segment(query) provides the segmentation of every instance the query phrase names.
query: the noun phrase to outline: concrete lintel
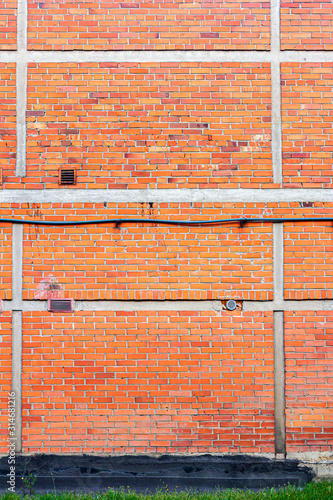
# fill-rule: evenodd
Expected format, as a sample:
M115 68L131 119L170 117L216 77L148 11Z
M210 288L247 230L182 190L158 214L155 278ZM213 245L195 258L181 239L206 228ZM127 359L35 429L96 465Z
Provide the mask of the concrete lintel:
M130 189L126 190L116 189L51 189L39 190L15 189L0 191L0 203L100 203L106 202L120 203L150 202L161 203L214 202L218 203L227 202L262 203L289 202L333 202L333 190L327 189L211 189L188 189Z
M75 301L74 306L74 311L160 311L167 311L171 310L176 311L219 311L222 309L221 305L221 301L212 301L204 300L200 301L172 300L164 300L122 301L110 301L102 300L100 301ZM24 312L35 311L47 311L47 301L43 300L37 300L33 301L22 301L22 309ZM13 310L12 301L3 301L3 311L9 311Z
M281 51L278 56L278 58L281 63L288 62L304 63L309 62L319 62L317 63L326 62L333 62L333 51Z
M243 307L244 311L333 311L333 300L301 300L297 301L293 300L287 300L285 301L243 301Z
M272 57L269 51L193 51L182 50L169 51L148 51L144 50L142 51L67 51L40 51L28 52L29 62L60 62L118 62L122 63L131 62L147 63L152 62L251 62L270 62Z
M215 300L211 301L205 300L190 301L184 300L172 300L112 301L100 300L102 301L74 301L74 311L155 311L167 311L171 310L178 311L213 311L220 312L222 309L221 300ZM244 312L277 311L333 311L333 300L303 300L301 301L243 301L243 308ZM26 300L21 302L20 307L24 312L35 311L47 311L47 301L41 300L30 301ZM17 306L11 301L3 301L3 311L12 311L17 310Z
M279 52L267 51L187 51L182 51L68 51L64 52L60 51L27 51L25 58L27 62L38 63L64 63L81 62L85 63L94 62L172 62L273 62L294 62L298 63L313 62L333 62L333 51L283 51ZM20 53L13 51L1 51L1 61L4 63L17 62Z

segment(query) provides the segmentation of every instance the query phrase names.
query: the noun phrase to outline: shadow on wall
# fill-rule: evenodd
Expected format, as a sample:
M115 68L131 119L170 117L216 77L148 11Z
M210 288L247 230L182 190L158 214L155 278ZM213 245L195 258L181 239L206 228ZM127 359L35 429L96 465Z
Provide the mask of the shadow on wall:
M37 477L33 487L34 491L54 491L69 490L84 491L123 487L142 492L153 492L157 489L164 489L169 491L189 489L200 491L214 490L216 488L246 488L255 490L268 487L282 487L287 484L301 486L312 480L314 476L312 469L303 465L301 461L295 460L276 461L266 458L243 455L217 455L186 456L164 455L159 457L124 455L120 456L64 455L39 455L30 456L16 456L16 493L22 486L22 477L27 477L30 472ZM7 456L0 459L0 491L6 490L9 469Z

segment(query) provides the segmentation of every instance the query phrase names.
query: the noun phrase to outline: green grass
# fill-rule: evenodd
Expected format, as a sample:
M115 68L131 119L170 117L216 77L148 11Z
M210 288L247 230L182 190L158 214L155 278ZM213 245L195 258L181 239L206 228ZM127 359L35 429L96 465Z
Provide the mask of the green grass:
M209 493L201 493L193 491L179 492L168 492L166 488L153 494L140 494L133 491L117 490L110 489L99 493L50 493L36 494L31 497L27 495L23 498L35 500L333 500L333 481L322 481L324 482L310 483L303 488L299 488L292 486L287 486L282 489L268 489L258 492L254 492L247 490L219 490ZM5 493L0 496L0 500L22 500L22 495L10 493Z

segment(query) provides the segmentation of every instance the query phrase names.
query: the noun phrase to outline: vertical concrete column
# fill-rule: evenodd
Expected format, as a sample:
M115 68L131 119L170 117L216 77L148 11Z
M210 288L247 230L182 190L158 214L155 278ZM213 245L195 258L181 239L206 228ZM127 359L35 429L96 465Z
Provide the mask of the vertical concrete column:
M22 450L22 311L13 310L12 315L12 378L11 391L15 394L14 399L15 397L15 452L19 454Z
M271 51L275 53L280 51L280 10L281 4L280 0L271 0L271 13L270 11L271 17Z
M23 261L23 224L14 224L12 236L12 284L13 302L12 325L12 382L11 389L15 394L15 452L22 452L22 309Z
M280 303L281 307L284 300L284 236L283 223L274 223L273 226L273 279L274 297L274 301L277 305L277 308L280 309Z
M273 182L276 183L281 184L283 179L282 172L282 134L281 111L281 81L280 58L280 0L271 0L271 53L272 57L271 62L271 78L272 112L271 111L272 146Z
M272 108L271 118L272 120L271 126L272 134L272 154L273 176L273 182L281 185L283 181L282 164L282 132L281 109L281 78L280 61L273 61L271 64L271 76Z
M17 144L16 159L16 165L15 176L22 177L26 175L26 115L27 93L27 19L28 13L27 0L18 0L17 7L17 53L16 78L16 109L17 113L16 120Z
M283 309L284 295L284 246L283 223L274 223L273 228L273 273L274 295L275 309L273 315L274 345L274 416L275 438L275 455L276 459L284 459L286 454L285 433L285 365L284 342L284 314L283 310L278 310L280 306Z
M13 224L12 229L12 292L13 310L22 310L22 299L23 277L23 224Z
M273 315L274 335L274 418L275 440L275 455L276 459L284 459L286 454L285 433L285 369L284 346L284 311L274 311Z
M274 416L275 438L275 458L284 460L286 451L285 440L285 367L284 344L284 315L283 310L284 294L284 255L283 224L276 222L273 226L273 271L274 297L275 309L273 313L274 345ZM280 0L271 0L271 81L272 103L272 148L273 182L281 185L283 181L282 158L282 129L281 106L281 79L280 56Z

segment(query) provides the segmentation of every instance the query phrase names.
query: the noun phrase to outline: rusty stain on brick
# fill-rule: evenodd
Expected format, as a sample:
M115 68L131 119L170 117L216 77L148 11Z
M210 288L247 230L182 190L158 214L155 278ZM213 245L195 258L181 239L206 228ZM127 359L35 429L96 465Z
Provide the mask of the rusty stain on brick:
M66 129L60 132L64 133L62 134L68 135L66 134L76 135L80 134L80 130L78 129Z

